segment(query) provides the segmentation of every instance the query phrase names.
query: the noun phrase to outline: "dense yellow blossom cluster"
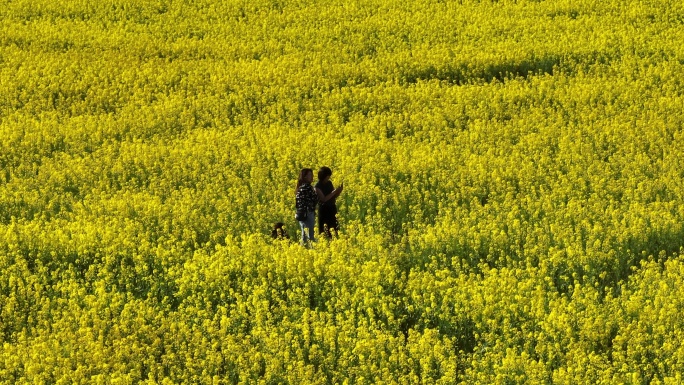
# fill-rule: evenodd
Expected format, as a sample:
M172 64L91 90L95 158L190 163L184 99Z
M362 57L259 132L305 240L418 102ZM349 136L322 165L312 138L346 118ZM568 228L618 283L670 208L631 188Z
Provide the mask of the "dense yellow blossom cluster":
M213 384L681 384L684 380L684 114L684 5L674 0L613 1L439 0L123 0L97 1L11 0L0 5L0 384L67 384L200 383ZM334 182L346 185L338 201L342 237L304 249L294 241L270 239L271 224L284 221L292 239L297 239L293 190L300 168L332 167Z

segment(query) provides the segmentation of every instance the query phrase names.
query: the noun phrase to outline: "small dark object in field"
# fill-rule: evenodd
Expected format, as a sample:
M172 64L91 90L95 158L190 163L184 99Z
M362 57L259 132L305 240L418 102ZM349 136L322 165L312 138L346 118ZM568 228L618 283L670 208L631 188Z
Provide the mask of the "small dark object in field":
M289 239L289 235L286 230L285 227L284 223L280 222L276 222L273 227L271 231L271 237L274 239Z

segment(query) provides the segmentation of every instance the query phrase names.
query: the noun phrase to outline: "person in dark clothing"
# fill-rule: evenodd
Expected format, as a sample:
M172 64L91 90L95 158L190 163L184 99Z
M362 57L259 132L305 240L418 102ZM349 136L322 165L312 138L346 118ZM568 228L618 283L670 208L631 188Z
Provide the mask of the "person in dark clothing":
M318 197L319 206L318 221L319 234L323 234L327 239L331 239L333 231L337 237L338 235L339 224L336 216L337 212L336 199L343 190L343 183L338 188L334 188L333 183L329 180L332 175L332 170L328 167L323 166L318 170L318 181L315 186L315 190Z
M311 184L313 180L313 171L308 168L303 168L300 173L295 191L297 217L301 211L302 217L297 218L302 232L301 239L302 245L309 246L311 242L316 242L314 234L315 214L316 204L318 200L317 194Z

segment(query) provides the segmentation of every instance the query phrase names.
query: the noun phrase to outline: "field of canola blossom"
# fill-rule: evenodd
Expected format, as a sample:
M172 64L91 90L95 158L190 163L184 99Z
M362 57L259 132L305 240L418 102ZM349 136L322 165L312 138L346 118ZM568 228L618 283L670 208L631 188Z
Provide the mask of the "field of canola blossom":
M112 0L104 1L2 0L0 10L0 384L195 384L680 384L684 382L684 45L684 5L676 0L605 1L601 0L366 0ZM271 223L284 220L293 238L297 236L292 193L299 168L329 166L346 189L339 199L342 238L304 249L294 242L270 240Z

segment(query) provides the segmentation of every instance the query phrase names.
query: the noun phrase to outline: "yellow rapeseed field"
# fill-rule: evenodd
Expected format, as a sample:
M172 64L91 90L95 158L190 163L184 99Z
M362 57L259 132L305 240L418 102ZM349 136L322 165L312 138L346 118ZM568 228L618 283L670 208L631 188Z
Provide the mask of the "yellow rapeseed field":
M673 0L106 0L0 0L0 384L682 384L684 359L684 4ZM300 168L332 167L332 180L345 186L338 200L340 237L306 248L299 245L293 193ZM291 240L272 240L270 228L283 221Z

